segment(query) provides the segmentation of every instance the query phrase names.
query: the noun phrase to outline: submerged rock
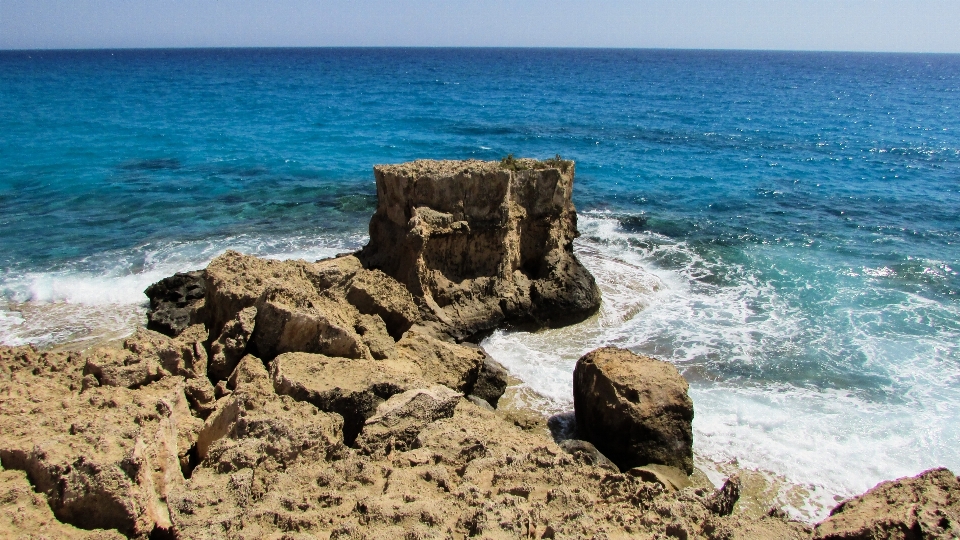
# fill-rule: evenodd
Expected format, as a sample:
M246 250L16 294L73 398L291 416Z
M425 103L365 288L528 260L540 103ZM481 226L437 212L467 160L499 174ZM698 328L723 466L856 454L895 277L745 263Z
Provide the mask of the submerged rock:
M629 351L612 347L605 347L591 352L579 359L574 370L574 404L578 432L623 470L652 463L677 467L689 475L693 472L692 432L693 404L687 394L688 384L675 368L669 363L637 355Z
M431 318L441 324L448 333L460 339L507 322L554 326L583 320L598 309L601 295L595 281L573 254L572 244L577 235L576 216L571 197L574 177L574 162L558 160L548 162L517 160L510 169L497 162L423 160L403 164L375 166L379 207L370 222L370 243L357 255L367 268L377 268L406 286Z

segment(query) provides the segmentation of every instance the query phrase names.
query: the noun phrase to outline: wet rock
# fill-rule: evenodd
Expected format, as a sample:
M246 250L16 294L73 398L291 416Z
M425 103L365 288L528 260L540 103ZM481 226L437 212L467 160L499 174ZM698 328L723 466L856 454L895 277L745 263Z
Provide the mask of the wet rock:
M151 285L144 292L149 299L150 309L147 314L147 328L154 331L173 337L177 336L184 330L191 325L203 322L206 290L202 270L184 273L178 273Z
M518 160L519 166L506 168L495 162L467 161L422 161L375 167L379 208L370 223L370 243L357 255L367 268L378 269L404 284L431 317L443 325L448 333L460 339L494 327L505 321L524 322L547 326L579 321L598 310L601 295L594 281L572 253L572 241L577 236L575 211L571 199L574 171L574 162Z
M707 508L718 515L724 516L732 514L736 503L739 499L741 490L741 481L739 475L735 474L724 481L724 484L712 494L705 499L704 503Z
M462 395L442 385L436 385L429 388L419 388L395 395L378 406L376 414L367 420L356 442L358 448L365 453L377 455L409 450L419 434L427 425L440 419L451 417Z
M612 347L606 347L591 352L578 360L574 373L574 403L578 431L623 470L652 463L673 466L690 475L693 471L692 436L693 404L687 394L688 384L671 364Z
M845 501L832 510L830 517L818 524L815 529L814 538L827 540L852 539L888 540L898 539L951 539L960 538L960 479L946 468L929 470L915 477L883 482L860 496Z
M352 444L368 418L375 414L379 405L392 396L414 388L427 387L427 383L416 377L393 369L381 362L327 357L322 355L302 353L286 353L275 358L271 364L271 376L274 387L278 394L288 395L297 400L310 403L320 410L340 414L344 420L344 438L347 445Z
M509 374L506 369L483 351L484 359L476 381L471 391L471 394L483 399L495 408L499 400L505 392L508 382Z

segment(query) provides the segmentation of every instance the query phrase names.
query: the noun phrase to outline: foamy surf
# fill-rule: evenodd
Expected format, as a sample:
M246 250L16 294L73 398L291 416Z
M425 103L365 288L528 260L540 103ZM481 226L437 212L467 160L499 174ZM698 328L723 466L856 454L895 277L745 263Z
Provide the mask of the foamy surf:
M572 410L572 371L577 358L595 347L615 345L674 362L689 381L696 412L694 431L698 465L717 480L734 468L758 471L774 489L771 499L797 518L810 522L821 520L840 499L861 493L883 480L916 474L935 465L960 469L960 382L953 307L909 293L863 291L854 283L840 282L811 304L809 286L786 289L772 281L806 279L806 266L767 275L727 261L708 261L686 243L647 232L625 232L617 220L599 213L581 216L582 237L575 246L579 257L595 276L605 296L599 315L578 325L534 333L497 331L482 343L487 351L516 375L537 399L526 399L548 415ZM770 258L774 266L790 255L775 253L749 256Z
M356 249L367 240L363 235L345 238L302 237L280 238L264 238L241 236L192 242L171 242L157 245L149 244L122 251L116 251L75 261L61 269L43 272L10 273L0 281L0 344L15 346L31 344L41 347L81 348L104 341L125 337L146 322L147 300L144 291L149 285L176 273L203 268L214 258L229 248L267 258L317 260Z

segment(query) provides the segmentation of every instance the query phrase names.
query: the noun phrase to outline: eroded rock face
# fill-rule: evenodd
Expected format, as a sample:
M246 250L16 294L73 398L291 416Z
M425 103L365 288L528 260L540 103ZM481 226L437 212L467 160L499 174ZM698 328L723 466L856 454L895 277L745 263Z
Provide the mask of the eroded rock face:
M960 538L960 479L947 469L939 468L929 470L915 477L882 483L860 496L843 502L831 512L831 516L816 526L814 538L826 540L860 540L953 539Z
M188 327L202 320L204 316L205 285L200 271L178 273L173 276L166 278L148 287L145 292L150 301L147 328L169 336L175 337Z
M568 161L542 162L521 159L513 171L496 162L466 161L423 161L375 167L379 206L370 224L370 243L357 255L367 268L377 268L406 286L434 320L438 321L449 334L461 339L506 322L530 322L540 325L556 325L579 321L598 310L601 295L593 279L572 253L572 242L578 234L572 199L574 164Z
M629 351L612 347L605 347L591 352L578 360L574 373L574 401L578 432L623 470L652 463L676 467L690 475L693 471L692 434L693 404L687 394L688 385L676 369L669 363L637 355Z

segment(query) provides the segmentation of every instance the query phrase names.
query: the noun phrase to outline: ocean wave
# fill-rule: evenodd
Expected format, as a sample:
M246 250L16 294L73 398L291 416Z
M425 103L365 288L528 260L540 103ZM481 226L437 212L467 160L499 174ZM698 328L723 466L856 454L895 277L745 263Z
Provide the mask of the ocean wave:
M80 344L107 337L123 337L145 322L147 300L144 291L149 285L175 273L204 268L213 258L229 249L275 259L300 259L313 261L356 250L366 242L366 236L336 237L259 237L244 235L200 241L153 243L72 261L60 268L46 271L9 272L0 279L0 343L8 345L34 344L40 346L62 345L72 343Z
M934 465L960 468L960 318L956 305L897 288L870 275L849 276L822 257L799 256L783 246L747 245L742 253L716 251L623 225L617 217L598 212L581 215L577 255L597 279L605 298L598 316L573 327L531 333L498 331L482 342L486 350L546 401L542 409L548 414L572 410L572 371L578 357L598 346L615 345L673 362L689 381L696 410L694 425L696 454L713 462L737 460L741 467L767 471L803 488L808 496L801 502L785 502L796 516L812 522L823 517L838 499L860 493L881 481L919 472Z

